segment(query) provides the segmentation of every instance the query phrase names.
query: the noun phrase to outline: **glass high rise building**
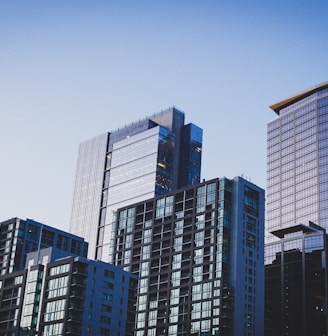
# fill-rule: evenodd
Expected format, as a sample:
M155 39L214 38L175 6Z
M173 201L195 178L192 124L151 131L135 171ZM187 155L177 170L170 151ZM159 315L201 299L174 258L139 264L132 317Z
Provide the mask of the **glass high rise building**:
M184 125L184 113L173 107L167 110L131 124L112 132L103 134L80 144L78 156L70 226L70 232L84 237L89 243L89 252L88 257L108 262L112 261L113 234L116 210L121 207L172 191L187 186L200 182L202 142L202 129L192 124Z
M115 234L115 264L140 278L137 297L135 335L140 336L160 335L165 336L205 336L220 335L224 336L239 335L257 336L263 334L264 296L264 273L263 260L264 238L264 190L239 177L230 180L226 178L216 179L119 209L117 216L117 228Z
M276 113L277 118L268 124L267 188L266 241L271 242L279 239L269 232L300 224L305 224L311 221L326 229L328 228L328 105L328 82L325 82L281 101L269 107Z
M323 335L327 333L327 304L328 300L327 281L327 232L328 226L328 82L325 82L290 97L271 106L272 110L277 114L277 118L268 124L268 139L266 233L265 260L265 289L266 315L265 319L266 335Z

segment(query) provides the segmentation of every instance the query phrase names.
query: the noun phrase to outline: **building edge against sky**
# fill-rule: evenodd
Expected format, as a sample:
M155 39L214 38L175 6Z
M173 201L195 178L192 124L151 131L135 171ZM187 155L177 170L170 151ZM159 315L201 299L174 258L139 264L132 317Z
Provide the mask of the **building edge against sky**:
M54 228L42 223L37 222L31 219L24 220L19 218L11 218L0 223L0 274L2 275L10 273L24 268L27 254L34 251L51 246L60 249L70 255L77 255L85 257L87 256L88 243L83 238L61 230Z
M267 159L267 185L266 234L266 241L270 242L276 239L270 232L297 224L313 222L326 229L328 228L328 96L328 82L324 82L272 105L273 111L277 114L277 118L268 124L268 135L267 144L268 148Z
M202 129L193 124L184 124L184 113L173 107L152 116L125 126L113 132L103 134L80 144L77 161L70 227L70 232L85 237L89 244L89 252L88 257L109 262L112 261L112 235L114 230L113 225L117 208L172 191L185 186L191 185L200 182L202 145Z

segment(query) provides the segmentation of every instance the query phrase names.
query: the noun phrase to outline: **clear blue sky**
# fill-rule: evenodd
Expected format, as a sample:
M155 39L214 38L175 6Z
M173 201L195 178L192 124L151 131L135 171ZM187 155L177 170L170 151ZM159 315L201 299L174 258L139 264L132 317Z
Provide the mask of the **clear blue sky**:
M87 139L152 114L173 105L186 112L186 122L193 122L204 129L204 144L202 177L207 179L225 176L230 178L243 174L263 188L266 184L266 124L276 117L269 105L312 86L328 80L328 1L301 1L226 1L190 0L144 1L76 0L30 1L1 0L0 5L0 148L1 154L0 177L0 221L13 217L30 218L64 229L68 229L78 144Z

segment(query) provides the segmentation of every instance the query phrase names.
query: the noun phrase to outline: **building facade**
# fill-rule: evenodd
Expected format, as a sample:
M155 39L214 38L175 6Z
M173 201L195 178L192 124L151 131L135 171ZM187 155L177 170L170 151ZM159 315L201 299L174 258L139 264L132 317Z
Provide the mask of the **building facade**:
M4 275L0 275L0 336L6 336L19 335L20 329L20 323L23 304L23 299L25 288L27 270L23 269L12 273L8 273Z
M328 225L328 102L328 81L295 95L271 106L272 110L277 114L277 118L268 124L268 139L267 184L266 241L270 242L279 239L270 233L296 224L313 222L327 229Z
M78 255L86 257L87 253L88 245L82 238L66 232L29 219L24 220L17 218L13 218L0 223L0 275L3 275L24 269L27 255L29 253L43 248L52 246L67 252L72 255Z
M117 229L115 235L115 264L139 277L139 284L135 336L168 335L202 336L213 335L251 335L256 336L263 335L264 285L263 251L264 247L264 190L239 177L232 180L225 178L213 180L119 209L117 216Z
M328 331L327 326L327 241L326 232L328 225L328 81L272 105L271 109L277 114L277 118L268 124L267 196L266 219L265 279L266 297L266 335L326 335Z
M202 129L192 124L184 125L184 113L174 107L160 113L126 126L113 132L106 133L80 144L78 156L70 226L70 232L84 237L89 243L89 258L111 262L113 255L113 236L116 210L121 207L175 190L181 187L198 183L200 179L202 143Z
M65 252L52 248L48 248L27 254L26 269L0 276L0 336L24 336L39 335L46 336L65 335L88 336L92 335L121 336L133 336L137 285L138 281L136 277L115 266L99 261L94 261L81 257L68 256Z
M300 224L272 232L280 240L266 244L265 263L265 299L266 305L265 324L266 336L272 336L280 335L303 336L327 335L328 329L328 322L327 313L328 309L327 296L327 262L328 258L327 237L326 230L310 222L308 226Z

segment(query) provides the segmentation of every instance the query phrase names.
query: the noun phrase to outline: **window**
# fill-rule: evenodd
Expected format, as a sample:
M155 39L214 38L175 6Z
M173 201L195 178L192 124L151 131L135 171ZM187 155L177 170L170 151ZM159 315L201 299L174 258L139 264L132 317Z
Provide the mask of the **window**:
M66 273L70 270L70 264L62 264L64 265L57 266L50 269L50 276L59 274Z
M27 238L33 240L37 240L37 239L39 235L39 228L31 224L29 224L28 227L27 234Z
M104 271L104 276L110 278L114 279L115 275L114 271L113 271L106 269Z
M111 290L113 290L114 286L113 283L112 283L105 281L104 284L104 288Z
M246 237L247 246L251 248L254 248L255 246L255 241L256 243L255 236L249 233L247 233L247 239Z
M49 231L45 229L42 230L42 235L41 240L42 244L49 246L52 246L54 241L54 232Z
M100 318L100 322L102 323L109 324L111 323L111 319L110 317L101 315Z
M58 336L63 334L63 323L57 323L55 324L45 325L43 335L46 336Z
M61 277L49 280L48 285L48 289L47 287L48 293L48 298L58 297L59 296L66 295L66 294L68 290L68 276L63 276L65 277Z
M47 303L45 309L44 320L45 322L58 320L64 318L65 309L66 301L65 299L61 299L63 300L52 301Z
M112 307L108 305L104 304L102 304L101 307L101 311L104 312L111 313L112 309Z
M100 328L100 335L103 335L110 336L110 330L106 328Z
M23 276L19 276L15 277L15 284L21 284L23 281ZM1 289L1 285L0 287Z
M103 293L103 300L105 300L111 302L113 298L113 295L108 293Z

